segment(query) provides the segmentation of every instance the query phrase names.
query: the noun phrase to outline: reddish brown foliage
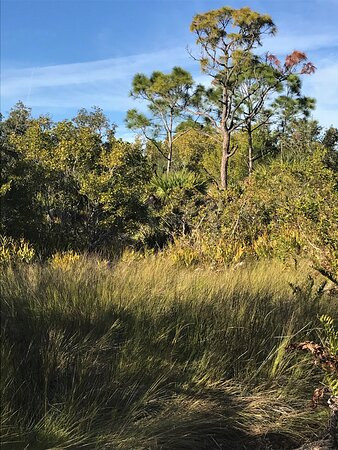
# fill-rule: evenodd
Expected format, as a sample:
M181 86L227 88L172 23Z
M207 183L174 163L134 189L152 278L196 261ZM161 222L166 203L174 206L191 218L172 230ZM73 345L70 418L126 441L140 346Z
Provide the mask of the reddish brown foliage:
M315 408L318 406L319 402L324 396L324 394L328 393L328 388L324 387L320 388L318 388L314 391L311 402L312 407Z
M286 56L284 64L282 69L280 61L275 55L271 54L266 54L266 61L279 70L282 76L286 76L291 73L295 73L309 75L315 72L316 68L312 62L307 62L307 57L305 53L295 50L290 54ZM301 69L298 67L302 63Z
M279 59L274 55L272 54L268 54L267 56L267 60L273 64L271 65L274 65L278 67L279 68L281 67Z
M305 53L296 50L286 57L285 62L284 64L286 68L291 68L295 66L301 62L307 60Z
M286 348L289 350L298 350L309 351L313 355L315 364L321 366L321 368L328 372L334 372L338 373L338 356L330 354L324 347L319 344L309 341L304 342L295 344L291 344Z
M300 73L303 74L311 74L315 72L316 68L313 64L314 63L309 62L305 64L304 64L302 69Z

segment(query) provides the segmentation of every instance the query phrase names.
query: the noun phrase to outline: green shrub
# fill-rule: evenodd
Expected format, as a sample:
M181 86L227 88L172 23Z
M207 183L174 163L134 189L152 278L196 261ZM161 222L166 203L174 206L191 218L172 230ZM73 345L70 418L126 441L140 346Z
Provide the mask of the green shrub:
M338 194L336 188L336 175L324 165L325 151L319 148L316 152L307 156L303 160L284 163L276 161L268 166L260 166L242 186L242 191L230 190L225 193L210 189L207 198L198 209L198 213L192 219L191 234L176 239L176 246L171 247L173 254L183 248L195 255L194 259L206 264L231 264L244 260L278 258L285 261L295 259L308 259L316 269L333 281L337 281L338 271Z

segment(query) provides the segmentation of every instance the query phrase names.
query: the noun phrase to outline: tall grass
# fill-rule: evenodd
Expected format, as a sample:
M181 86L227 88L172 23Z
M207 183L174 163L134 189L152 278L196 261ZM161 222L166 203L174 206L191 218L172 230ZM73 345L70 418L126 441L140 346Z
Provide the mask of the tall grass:
M95 258L83 257L66 266L38 265L7 266L1 279L2 337L1 403L2 413L2 448L7 449L152 449L196 449L295 448L305 440L317 437L326 425L326 410L311 411L308 400L314 387L320 382L320 375L303 360L296 359L284 351L290 339L312 338L316 335L317 315L325 313L333 316L337 308L337 300L320 292L317 284L307 279L304 270L294 271L274 262L219 271L179 268L158 257L107 265Z

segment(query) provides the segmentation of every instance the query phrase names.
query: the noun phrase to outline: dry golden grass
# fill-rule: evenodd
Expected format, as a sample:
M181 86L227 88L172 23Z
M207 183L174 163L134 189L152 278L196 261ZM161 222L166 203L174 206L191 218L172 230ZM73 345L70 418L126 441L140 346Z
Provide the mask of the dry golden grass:
M96 449L195 449L294 448L305 440L317 437L326 426L327 414L323 407L313 412L308 406L314 384L319 383L321 375L305 361L286 353L285 348L290 340L316 337L317 314L335 315L337 299L326 295L319 289L322 279L308 279L308 268L304 266L296 270L274 261L220 270L177 267L164 257L135 258L129 257L113 263L86 256L68 258L64 265L60 256L52 264L7 266L1 279L2 337L2 430L3 448L12 449L85 448Z

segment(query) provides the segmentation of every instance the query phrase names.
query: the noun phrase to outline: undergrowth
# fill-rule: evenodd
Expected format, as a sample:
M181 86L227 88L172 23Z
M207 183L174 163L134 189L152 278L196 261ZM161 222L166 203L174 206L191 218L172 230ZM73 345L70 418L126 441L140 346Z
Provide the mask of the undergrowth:
M308 278L307 268L290 269L275 261L219 270L177 267L168 261L154 256L111 263L92 257L68 257L64 264L60 255L49 263L6 265L1 281L2 344L1 397L1 429L3 449L172 449L288 449L320 436L326 426L328 414L324 408L310 409L308 400L315 384L321 381L321 372L300 359L296 361L286 349L290 342L314 338L317 334L318 316L326 313L334 318L338 300L323 288L320 280Z

